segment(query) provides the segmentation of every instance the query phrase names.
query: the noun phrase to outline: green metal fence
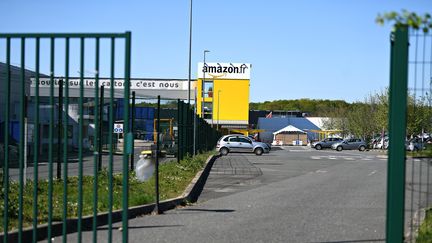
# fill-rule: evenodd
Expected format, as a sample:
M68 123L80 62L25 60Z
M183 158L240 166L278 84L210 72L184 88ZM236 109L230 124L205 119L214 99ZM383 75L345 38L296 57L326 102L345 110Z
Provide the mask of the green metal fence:
M214 148L221 134L204 120L197 116L193 106L180 100L165 100L160 97L135 97L135 93L130 93L131 32L116 34L0 34L0 165L2 169L0 199L0 214L3 219L0 240L4 242L34 242L42 240L53 241L90 241L97 242L104 233L103 241L113 242L119 240L113 229L113 222L122 221L121 236L123 242L128 242L128 219L137 213L128 214L129 197L132 191L128 184L138 156L142 150L148 149L152 151L156 163L154 204L155 212L159 212L159 162L170 162L160 156L165 153L175 156L177 161ZM135 112L135 106L148 106L154 108L155 116L151 118L151 126L139 127ZM134 139L135 135L142 132L150 139L148 148L140 147L141 139ZM117 77L123 77L123 90L119 90L119 82ZM107 225L107 233L97 228L101 225ZM167 130L171 132L166 140ZM121 119L119 109L123 111Z
M389 129L388 176L386 242L415 242L417 233L425 213L432 205L432 172L431 168L432 164L431 155L432 110L432 35L423 32L401 27L391 34L391 49Z
M179 100L178 101L178 129L179 133L178 140L179 145L178 149L178 153L177 157L179 161L183 159L187 155L191 156L198 153L211 150L215 148L217 141L221 136L221 132L214 128L203 119L196 114L191 105Z
M1 192L3 220L2 238L3 242L34 242L46 238L49 243L54 236L62 235L63 242L67 242L68 232L78 231L77 241L82 242L82 231L89 228L84 223L84 215L89 213L88 201L91 201L93 242L97 242L97 226L102 222L97 212L102 200L107 200L108 241L112 242L113 186L113 134L109 133L108 190L107 198L98 198L100 165L99 149L87 150L84 143L88 136L86 127L93 121L94 127L94 137L98 137L100 114L94 112L93 117L88 113L89 109L99 111L101 60L104 60L104 65L110 81L109 126L114 127L113 109L115 76L124 75L123 99L129 100L130 65L131 53L131 32L124 33L88 34L0 34L1 55L4 56L0 79L0 104L4 109L0 110L2 159L2 188ZM131 141L125 140L122 161L122 236L123 242L128 242L128 163ZM94 98L84 98L84 92L88 92L85 79L86 67L91 67L94 71ZM130 137L128 102L124 103L124 137ZM84 175L83 166L92 163L94 171L90 183ZM10 172L18 166L19 175L18 179L11 177ZM74 90L76 98L71 98L70 93L75 81L80 84ZM123 45L121 49L124 56L120 57L116 54L119 41ZM75 121L70 118L70 111L78 108ZM18 162L11 159L15 146L17 150ZM108 58L101 58L102 41ZM72 80L72 71L79 71L79 77ZM43 98L40 92L43 85L48 91ZM33 167L33 177L28 176L27 167ZM123 68L115 67L119 59L123 60ZM94 142L94 148L99 148L101 144L97 138ZM57 176L54 178L54 168L57 164ZM56 93L61 86L65 93ZM91 190L91 198L84 197ZM47 169L48 175L39 174ZM30 137L28 127L32 127ZM31 149L33 156L28 156ZM75 171L68 171L72 166ZM19 64L14 64L17 59Z

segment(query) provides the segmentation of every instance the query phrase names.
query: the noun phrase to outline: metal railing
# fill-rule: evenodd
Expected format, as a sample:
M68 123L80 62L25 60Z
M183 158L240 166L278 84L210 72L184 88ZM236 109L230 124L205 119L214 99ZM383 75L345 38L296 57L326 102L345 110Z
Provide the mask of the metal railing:
M6 242L35 242L46 239L49 243L59 235L63 243L75 238L80 242L89 240L87 231L91 230L91 242L98 242L98 225L107 224L107 242L114 240L113 223L122 220L122 242L128 242L128 208L131 204L129 182L134 170L135 161L142 150L151 150L156 159L155 195L145 202L155 203L155 210L159 213L159 162L165 163L169 159L161 159L160 155L164 153L176 157L177 162L199 153L214 149L217 139L222 135L204 120L196 116L193 106L180 100L167 100L160 97L136 97L135 92L130 93L131 32L117 34L0 34L0 162L2 170L0 198L3 218L1 241ZM79 73L79 77L72 77L73 69ZM124 89L119 91L119 83ZM124 77L122 81L116 77Z
M432 101L431 97L432 85L432 35L400 26L391 36L391 49L389 131L388 183L387 196L387 223L386 238L387 242L414 242L424 214L432 205L432 191L431 148L427 141L432 141L425 133L432 133ZM405 152L408 150L415 150L412 152Z
M2 134L3 156L3 171L1 196L3 200L3 242L34 242L46 238L49 243L59 230L57 221L61 221L61 231L63 242L67 242L67 233L76 229L78 233L78 242L82 241L84 207L83 174L83 164L90 162L84 160L86 153L87 126L93 121L95 137L99 137L99 123L100 115L96 111L93 117L84 113L84 105L90 106L98 112L100 104L99 78L101 71L101 41L107 46L108 63L104 63L110 80L109 90L110 94L109 115L109 126L113 127L114 80L116 73L116 40L120 39L124 44L124 69L120 68L124 77L124 98L129 99L130 66L131 52L131 32L124 33L90 34L71 33L55 34L0 34L1 50L5 57L1 72L0 82L1 88L0 103L4 110L0 112L0 121L3 125ZM99 197L98 199L99 150L94 149L92 154L93 160L92 225L93 235L93 242L97 242L98 210ZM123 153L122 182L122 236L123 242L128 242L128 153ZM112 242L113 182L113 156L112 133L109 133L110 138L108 170L109 179L108 212L108 241ZM15 141L18 145L18 165L19 177L17 181L10 177L11 161L10 148ZM85 98L84 93L88 85L84 76L86 66L94 67L94 98ZM128 104L125 102L124 123L124 133L129 135L129 119ZM78 87L74 87L71 76L72 65L79 70ZM74 88L74 106L79 108L74 121L71 117L70 110L72 106L70 94ZM10 133L10 122L16 122L20 125L17 137ZM73 156L77 159L77 171L71 174L68 170ZM48 166L48 175L42 181L39 174L41 167ZM28 129L27 125L30 120L33 125L31 141L27 141ZM41 127L48 126L48 140L42 139ZM27 165L33 165L33 178L27 178ZM23 234L23 228L29 226L28 218L32 220L30 234ZM18 192L18 205L14 205L14 195L16 187ZM77 201L72 201L70 193L77 190ZM71 205L76 206L76 215L71 215ZM101 142L95 139L94 144L95 148L100 148ZM32 117L28 116L30 107L30 102L34 110ZM43 66L49 66L45 76L41 70ZM68 127L73 122L72 140ZM33 149L33 159L27 155L29 149ZM20 62L18 67L11 65L16 59ZM71 176L76 177L77 183L72 184ZM94 66L89 63L90 55L94 60ZM44 191L46 186L47 195L40 195L40 191ZM54 168L57 164L57 177L54 177ZM32 216L26 212L31 208L27 204L31 204ZM29 62L34 71L29 71L27 67ZM88 54L87 49L92 49L95 54ZM40 92L45 87L43 99ZM34 57L34 62L29 60L28 56ZM71 146L75 147L78 151L71 151ZM57 92L60 86L64 93ZM55 124L59 124L55 135ZM42 160L46 160L46 165L41 164ZM57 211L61 207L61 217ZM47 223L43 228L40 223ZM128 143L124 143L125 151ZM62 77L60 82L56 77ZM47 145L48 151L43 150ZM64 67L59 71L62 63ZM46 206L42 210L41 205Z

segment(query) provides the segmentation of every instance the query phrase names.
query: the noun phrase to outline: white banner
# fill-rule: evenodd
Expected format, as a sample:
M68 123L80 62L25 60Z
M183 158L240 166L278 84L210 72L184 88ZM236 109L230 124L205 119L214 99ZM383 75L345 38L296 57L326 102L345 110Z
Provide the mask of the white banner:
M133 90L187 90L188 86L187 81L169 80L150 80L130 79L130 88ZM83 83L84 89L95 88L96 83L94 78L90 79L88 78L84 78ZM69 84L69 88L75 89L80 88L80 78L73 78L68 80ZM50 78L39 78L39 88L49 88L51 83ZM124 89L124 79L114 79L114 89ZM111 79L99 79L99 86L105 86L105 88L109 88L111 85ZM59 87L60 80L64 81L64 79L54 78L54 87L57 88ZM32 88L36 87L36 82L35 78L31 78L31 86Z
M206 79L250 79L250 74L251 64L243 63L208 63L207 61L205 66L201 61L198 65L198 78L204 78L204 73Z

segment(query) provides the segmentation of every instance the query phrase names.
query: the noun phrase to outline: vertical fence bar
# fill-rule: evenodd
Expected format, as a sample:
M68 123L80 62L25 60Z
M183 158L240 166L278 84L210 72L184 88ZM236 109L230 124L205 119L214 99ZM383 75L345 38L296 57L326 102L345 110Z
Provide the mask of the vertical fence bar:
M182 102L182 119L183 137L183 149L182 153L183 153L182 157L184 158L187 154L188 148L187 128L187 106L185 102Z
M135 108L135 91L133 91L132 94L132 112L131 127L131 131L133 135L132 146L132 152L130 158L130 170L133 171L134 169L134 142L135 134L134 129L135 129L134 125L136 113Z
M158 95L157 108L157 115L156 134L156 153L155 158L156 156L155 167L155 191L156 201L155 206L154 213L158 214L160 213L159 206L159 158L160 150L159 152L160 147L159 142L160 144L160 138L159 140L160 134L160 95Z
M79 100L79 124L78 155L78 216L77 214L78 220L78 242L81 243L82 241L82 228L83 194L83 190L82 186L83 180L83 125L83 105L84 83L84 66L85 42L84 37L80 37L80 77Z
M423 54L421 63L422 71L422 78L421 76L422 84L422 94L421 106L423 107L425 106L423 98L425 97L424 94L424 89L425 91L424 85L425 77L426 47L426 34L424 34L423 37L423 45L422 50ZM419 164L419 196L418 202L419 202L418 206L418 210L422 210L422 184L423 164L423 159L420 159ZM421 141L422 145L421 145L423 148L424 140L424 134L423 125L422 128L422 137ZM421 217L417 217L417 223L418 227L420 227L421 221ZM425 205L426 208L429 205Z
M403 242L404 238L404 221L405 179L405 140L406 118L407 87L408 71L408 32L407 28L397 28L395 33L392 34L391 39L390 97L389 118L389 148L387 190L387 211L386 234L386 242L391 243Z
M104 87L102 84L100 87L100 94L99 111L99 116L100 118L98 122L99 124L99 141L98 154L99 152L98 161L98 171L101 171L102 167L102 155L103 137L103 119L104 101Z
M62 115L62 108L63 99L62 101L63 91L63 82L60 78L58 85L58 96L57 123L57 176L56 176L58 180L61 179L61 147L62 119L61 121Z
M115 38L111 37L111 53L110 88L109 123L109 155L108 174L109 180L108 185L109 183L108 190L108 242L111 243L112 241L112 220L113 198L113 141L113 134L112 130L114 125L113 119L114 121L114 79L115 71L114 73L115 65Z
M182 107L183 101L179 101L178 108L178 113L179 120L178 124L179 142L179 146L178 144L179 150L179 160L182 160L183 158L183 148L184 144L183 133L183 116L182 112L183 106Z
M427 180L426 178L427 184L426 203L426 207L429 207L430 187L431 183L430 182L430 166L432 162L431 159L428 159L427 164ZM430 45L431 45L429 61L429 77L431 77L429 84L429 95L432 96L432 36L430 36ZM430 97L428 100L429 109L432 109L432 100Z
M19 136L19 181L18 212L18 242L22 242L23 218L23 204L24 170L23 172L24 166L24 156L26 156L24 153L24 138L25 134L24 129L25 125L24 122L25 116L24 118L25 100L25 39L23 36L21 39L21 63L20 74L21 78L20 83L20 111L19 122L20 126L19 131L20 131Z
M52 201L53 191L53 146L54 124L54 74L55 40L53 36L50 39L50 96L49 100L50 106L50 113L49 136L49 147L48 162L49 166L48 185L48 233L47 238L48 236L48 242L52 242L52 227L53 205Z
M124 130L125 134L129 134L129 109L130 87L130 79L131 47L131 32L126 32L125 41L125 73L124 96ZM129 176L128 172L128 155L126 145L128 143L124 143L123 166L123 188L122 186L123 191L122 196L123 194L123 202L122 223L123 233L122 237L123 243L128 243L128 201L129 197L128 193L129 185L128 180Z
M63 243L67 243L67 225L68 195L67 197L68 191L68 128L69 122L68 124L69 110L69 73L70 43L70 39L66 37L65 48L65 79L64 83L65 95L65 99L63 117L64 128L63 131L63 137L64 141L63 146L63 222L62 229L63 239Z
M7 37L6 44L6 83L6 89L5 87L6 92L5 101L6 107L5 111L4 132L4 161L3 172L4 194L5 192L4 199L4 216L3 220L4 234L4 243L8 243L9 216L8 214L9 210L9 131L10 109L10 92L11 78L10 71L11 73L10 65L11 43L11 39Z
M178 130L177 139L177 162L180 163L181 157L181 149L180 145L181 137L181 128L180 119L181 115L180 106L180 99L178 99L177 102L177 132Z
M39 135L40 137L39 130L40 130L39 125L40 114L39 111L39 95L40 63L40 38L36 38L36 44L35 49L36 47L35 62L35 110L34 108L35 116L35 123L34 127L35 127L33 143L34 143L33 172L34 183L33 184L33 243L37 242L37 230L38 218L37 220L38 214L38 182L39 178L38 174L39 152Z
M411 159L411 182L412 186L411 195L410 216L410 242L413 242L413 235L415 230L414 227L414 202L415 182L414 184L415 176L415 164L413 159ZM415 65L414 68L414 91L413 110L413 114L416 114L417 108L417 65ZM418 40L419 38L418 31L415 32L415 37L414 62L417 63L418 59L417 60L418 54Z
M94 169L93 192L93 242L97 242L97 225L98 203L98 178L99 152L100 141L99 118L100 120L99 113L99 57L100 39L96 37L95 70L96 70L95 77L95 95L94 102L95 100L94 113L94 127L95 125L94 134L94 144L93 149Z

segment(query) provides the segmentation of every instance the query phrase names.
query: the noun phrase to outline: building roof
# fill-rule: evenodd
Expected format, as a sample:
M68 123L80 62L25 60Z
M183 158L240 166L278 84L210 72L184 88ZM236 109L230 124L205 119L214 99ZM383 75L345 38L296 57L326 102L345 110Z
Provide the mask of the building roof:
M304 131L311 130L321 130L319 127L309 120L305 118L301 117L288 117L282 118L276 117L278 118L259 118L258 123L258 129L263 129L268 132L272 132L272 133L281 129L289 125L291 125L299 129Z
M273 132L274 135L282 133L307 133L291 125L289 125L275 132Z

